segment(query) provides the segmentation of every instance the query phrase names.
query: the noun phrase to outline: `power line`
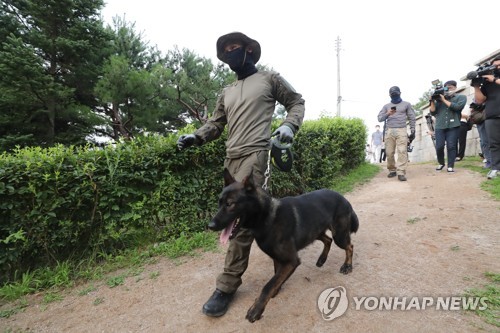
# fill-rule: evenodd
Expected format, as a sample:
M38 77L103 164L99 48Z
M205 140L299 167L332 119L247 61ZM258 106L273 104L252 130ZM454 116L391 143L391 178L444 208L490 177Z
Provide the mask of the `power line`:
M335 47L336 51L337 61L337 117L340 117L341 113L341 103L342 99L340 91L340 54L341 44L341 40L338 35L337 37Z

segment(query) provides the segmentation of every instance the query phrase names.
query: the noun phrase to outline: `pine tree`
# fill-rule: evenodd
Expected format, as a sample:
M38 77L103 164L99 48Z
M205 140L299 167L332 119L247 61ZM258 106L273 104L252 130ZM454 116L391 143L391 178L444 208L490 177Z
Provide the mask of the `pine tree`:
M0 122L0 149L8 149L16 145L35 145L50 146L56 143L73 144L84 144L86 136L94 131L94 126L103 121L92 112L96 105L93 89L102 68L102 63L110 51L109 43L111 36L104 28L99 15L103 0L9 0L1 2L0 19Z

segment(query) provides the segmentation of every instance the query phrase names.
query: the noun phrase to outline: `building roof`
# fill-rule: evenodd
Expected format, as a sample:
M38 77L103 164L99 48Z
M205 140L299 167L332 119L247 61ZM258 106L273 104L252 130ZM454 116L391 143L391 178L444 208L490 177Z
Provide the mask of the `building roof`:
M490 61L492 59L498 55L500 55L500 49L499 49L495 51L479 60L474 64L477 66L478 66Z

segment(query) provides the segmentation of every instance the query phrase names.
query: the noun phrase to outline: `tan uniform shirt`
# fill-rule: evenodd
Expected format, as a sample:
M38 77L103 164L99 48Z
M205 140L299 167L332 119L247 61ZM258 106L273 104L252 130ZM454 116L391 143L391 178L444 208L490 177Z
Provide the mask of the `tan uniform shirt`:
M287 111L287 116L283 123L291 127L295 134L302 124L305 110L304 101L301 95L294 90L292 86L277 73L269 71L258 71L258 72L225 88L218 99L214 113L208 121L194 133L204 143L218 138L227 124L228 128L228 135L226 143L226 157L231 159L245 156L256 151L270 149L270 139L272 118L277 102L281 103Z

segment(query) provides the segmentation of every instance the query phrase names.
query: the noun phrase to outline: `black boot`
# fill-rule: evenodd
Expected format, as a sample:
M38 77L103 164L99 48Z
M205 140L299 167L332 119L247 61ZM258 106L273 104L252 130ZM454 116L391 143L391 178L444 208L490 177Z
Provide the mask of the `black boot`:
M218 289L216 289L210 298L203 306L202 310L205 315L213 317L219 317L225 314L233 297L234 293L232 294L227 293L223 292Z

